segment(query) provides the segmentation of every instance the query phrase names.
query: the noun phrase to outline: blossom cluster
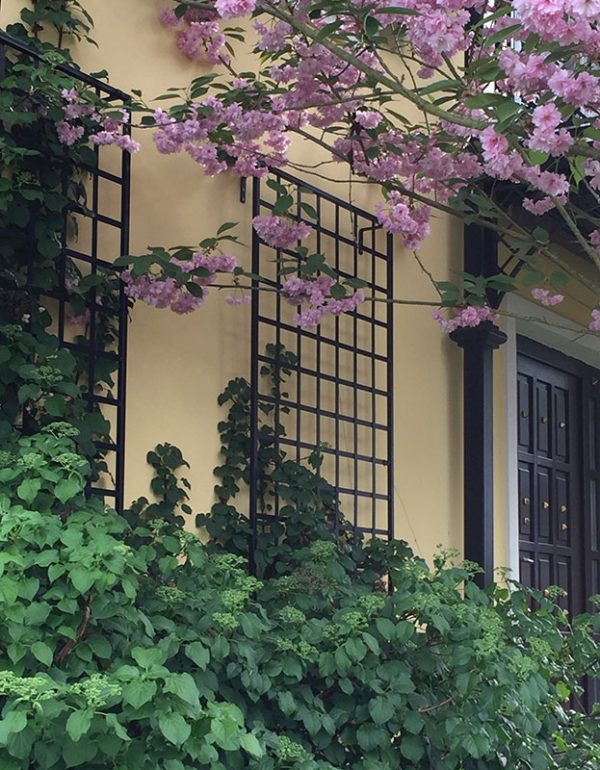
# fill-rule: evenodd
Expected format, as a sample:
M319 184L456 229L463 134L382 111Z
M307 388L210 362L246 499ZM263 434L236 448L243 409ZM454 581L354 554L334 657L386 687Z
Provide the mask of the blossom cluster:
M596 308L597 309L593 309L591 314L592 318L590 322L588 327L590 331L600 332L600 309Z
M160 109L155 112L157 129L153 138L158 151L163 154L171 154L184 151L201 166L209 177L230 169L241 176L266 176L269 167L282 166L286 161L290 139L285 133L288 127L287 115L278 115L269 111L244 109L237 103L226 105L218 98L211 95L191 107L185 119L177 120ZM219 137L225 132L232 139L224 145Z
M288 303L297 307L296 322L299 327L308 329L317 327L326 316L338 316L353 311L366 299L362 290L358 290L347 296L337 299L331 295L331 290L336 282L334 278L327 275L320 275L313 278L306 279L299 276L292 276L285 281L281 288L282 293Z
M141 146L124 130L130 121L130 112L124 109L119 110L120 116L111 115L102 115L93 105L81 101L76 88L62 90L61 95L64 101L64 118L56 123L56 130L59 141L67 146L71 146L84 137L86 133L91 143L97 145L115 145L120 149L130 153L137 152ZM87 124L81 123L82 119L87 119Z
M309 236L312 231L312 227L308 223L301 221L295 221L287 217L283 217L274 215L266 215L262 216L256 216L252 221L253 228L264 242L271 247L285 249L295 246L301 240Z
M168 276L163 273L149 273L138 276L133 276L131 270L124 270L121 274L127 296L144 302L156 308L168 308L179 314L186 314L199 308L204 302L208 293L207 287L215 282L217 273L232 273L237 263L235 256L227 254L208 254L202 251L192 253L190 260L182 260L172 257L170 262L183 272L183 277ZM185 285L188 281L202 288L201 293L197 296L189 291ZM203 271L204 275L197 275Z
M166 8L160 14L160 21L164 26L175 30L177 48L188 58L192 60L203 60L212 64L227 63L231 60L225 47L226 39L219 24L217 11L210 8L202 9L190 8L181 16L177 16L172 9Z
M440 325L443 332L450 333L459 328L466 327L477 327L483 322L487 321L496 322L499 314L488 306L483 306L467 305L469 306L450 308L448 317L440 310L434 312L433 317Z
M531 292L532 297L543 305L550 307L562 303L564 300L564 295L559 293L553 294L550 290L542 288L534 288Z
M256 0L216 0L215 4L215 8L217 12L221 17L226 19L247 16L251 14L255 10L256 4Z
M379 222L387 232L401 234L406 247L412 250L418 249L421 243L430 232L429 221L431 210L429 206L416 206L397 191L393 191L388 195L387 206L380 202L376 204L375 211Z
M386 231L400 236L406 248L417 249L429 233L432 206L449 207L495 221L493 209L501 206L487 194L492 180L496 189L517 191L510 199L510 218L520 203L527 213L541 218L553 208L560 214L574 202L572 193L580 184L597 197L600 192L600 4L583 0L513 0L507 4L477 0L404 0L401 6L410 12L399 17L391 0L375 0L367 6L360 0L347 6L344 15L310 14L304 3L288 4L272 20L266 7L253 22L263 66L256 80L246 74L211 94L170 114L157 110L155 142L160 153L187 152L210 176L231 170L240 175L261 177L287 163L291 132L316 135L335 161L347 163L353 172L386 187L385 197L375 206L377 220ZM165 10L162 22L177 30L179 47L190 57L219 61L220 20L255 14L256 0L217 0L205 10L188 11L180 18ZM375 21L375 29L394 27L394 34L402 38L401 56L418 63L420 79L440 79L426 89L405 87L408 79L398 76L396 82L415 98L420 117L394 112L386 84L395 73L377 53L378 43L366 21ZM252 223L261 240L275 248L292 248L311 231L307 224L286 216L256 217ZM306 321L316 321L332 297L322 290L328 278L313 286L288 287L287 300L301 298ZM437 316L445 331L497 318L491 308L468 306ZM586 222L579 235L591 256L600 251L600 231ZM533 299L550 308L564 300L563 295L540 288L532 290ZM428 121L417 99L441 109L445 117ZM468 65L457 71L451 62L468 49ZM514 253L528 249L526 225ZM291 21L297 21L319 35L299 34ZM526 222L517 210L513 220ZM568 209L577 226L579 215ZM475 193L476 205L470 205L469 196ZM477 13L488 19L477 24Z

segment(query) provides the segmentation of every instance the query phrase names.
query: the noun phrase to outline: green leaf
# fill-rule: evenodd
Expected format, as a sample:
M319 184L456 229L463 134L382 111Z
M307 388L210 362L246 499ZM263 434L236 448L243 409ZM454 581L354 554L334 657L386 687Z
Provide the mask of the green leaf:
M310 255L306 260L306 269L311 275L322 268L325 262L325 256L319 253L315 253Z
M418 89L418 93L421 95L425 95L439 91L453 91L462 85L461 81L454 79L441 79Z
M280 197L278 197L272 209L273 215L279 215L286 214L293 205L294 204L294 200L292 196L287 194Z
M400 746L400 752L405 758L415 763L419 761L423 755L425 751L422 740L417 735L411 734L407 734L402 739Z
M362 279L356 278L348 278L344 280L344 284L353 288L358 289L365 288L368 286L368 282Z
M139 679L135 679L124 685L122 690L123 700L134 708L138 709L153 698L157 690L157 682Z
M377 13L380 14L408 15L415 16L420 14L420 11L410 8L398 6L394 6L386 8L377 8Z
M297 709L297 705L294 697L291 692L287 691L283 691L278 694L277 698L279 707L284 714L288 716L294 713Z
M9 606L13 605L17 599L19 586L17 581L11 576L6 576L0 577L0 601Z
M44 408L49 415L56 417L60 417L65 414L67 405L64 396L59 394L55 394L45 399L44 404Z
M371 699L368 705L368 711L376 725L387 723L395 714L395 707L391 700L386 696L381 695Z
M532 150L527 150L526 152L530 162L533 165L540 165L544 163L548 160L550 156L548 152L544 152Z
M230 647L229 643L227 639L221 636L217 636L214 640L211 648L212 652L212 656L218 660L221 660L228 656L230 651Z
M483 46L491 47L511 36L515 32L521 29L521 24L517 23L501 29L491 34L484 39Z
M363 25L363 29L366 37L371 38L375 37L381 29L381 26L378 20L372 16L368 15L364 18Z
M240 740L241 747L253 757L260 758L264 755L264 750L260 743L254 734L247 733L241 735Z
M53 659L53 652L50 646L44 642L38 641L31 645L31 652L37 660L49 667L52 665Z
M197 665L203 671L207 668L210 658L210 652L201 642L197 641L186 645L184 649L185 655Z
M403 725L406 731L417 735L423 728L425 724L425 718L417 711L409 711L405 716L403 720Z
M359 746L366 752L371 752L380 746L385 745L386 741L389 745L390 738L389 733L369 723L364 723L358 729L356 735Z
M72 476L66 479L63 479L57 483L54 489L54 495L63 503L64 503L76 496L83 489L83 485L79 478Z
M386 641L390 641L394 636L396 631L396 627L394 623L387 618L377 618L375 623L378 631L381 635Z
M26 479L21 482L17 489L17 495L28 504L31 504L36 497L40 490L42 483L41 479L36 478L34 479Z
M534 286L544 281L545 277L544 273L540 271L529 271L522 279L522 283L524 287Z
M69 574L69 579L78 592L82 594L86 594L94 584L96 579L96 575L94 571L82 566L74 567Z
M30 399L36 399L40 396L41 392L39 385L35 384L24 384L19 388L18 393L18 399L21 404Z
M567 288L568 282L568 276L566 273L555 271L550 274L549 279L550 282L555 288L563 290Z
M168 759L164 761L164 766L165 770L186 770L186 769L180 760L176 759Z
M199 285L192 281L189 281L184 284L187 290L192 296L199 297L204 297L204 289Z
M191 733L191 727L180 714L172 712L160 713L158 720L159 728L165 738L170 742L176 745L181 745L188 739Z
M408 621L400 621L396 627L396 638L399 643L403 644L411 639L415 632L415 628L414 624Z
M96 741L87 740L80 742L74 742L69 739L65 739L62 750L62 754L66 768L78 767L92 761L98 752L98 745Z
M166 659L166 653L161 649L157 647L150 648L134 647L131 652L133 659L143 668L149 668L156 665L162 665Z
M0 745L6 745L11 735L20 733L27 725L27 715L25 711L18 711L10 711L5 715L4 719L0 720Z
M110 659L112 656L112 646L109 640L101 636L93 636L87 639L88 644L96 656L106 660Z
M164 691L172 693L185 702L193 706L198 704L200 694L194 680L190 674L185 673L179 674L172 674L165 679Z
M380 647L378 642L376 638L369 633L366 632L362 634L362 638L372 652L376 655L380 655Z
M69 717L66 724L66 730L71 739L76 742L89 730L94 711L90 708L89 708L73 712Z
M217 231L217 235L220 235L225 232L237 226L239 224L236 222L225 222L219 227Z
M267 186L272 189L280 195L287 195L288 193L287 188L282 184L278 182L274 179L268 179L266 183Z
M335 299L342 299L346 296L347 292L344 286L338 283L333 284L330 290L331 296Z
M363 660L367 652L367 646L359 639L350 638L344 644L344 649L350 659L356 662L359 662Z
M300 205L301 209L310 217L316 220L318 216L317 210L311 205L305 202L301 202Z

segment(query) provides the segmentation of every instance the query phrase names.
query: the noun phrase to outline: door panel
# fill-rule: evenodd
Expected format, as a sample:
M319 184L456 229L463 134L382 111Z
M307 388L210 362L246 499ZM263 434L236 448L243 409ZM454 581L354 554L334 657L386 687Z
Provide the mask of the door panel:
M568 594L558 602L570 613L596 611L587 598L600 594L600 372L582 363L519 337L518 372L518 430L520 577L522 583L543 590L552 583L563 587ZM600 680L588 678L584 684L585 692L582 701L589 710L600 698Z
M518 401L519 413L518 436L521 581L543 591L550 585L558 585L568 592L558 603L571 614L584 610L583 526L581 486L582 482L581 450L581 416L582 404L581 383L577 376L523 354L518 355Z

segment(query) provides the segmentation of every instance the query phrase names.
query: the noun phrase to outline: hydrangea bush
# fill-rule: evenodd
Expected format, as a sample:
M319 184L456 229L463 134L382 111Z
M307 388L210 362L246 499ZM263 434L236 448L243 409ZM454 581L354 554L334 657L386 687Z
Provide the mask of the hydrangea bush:
M580 692L579 677L598 671L598 615L569 619L548 594L495 584L482 591L473 580L475 565L453 565L440 555L431 570L401 542L363 541L351 535L337 536L329 527L317 454L306 467L273 452L271 415L266 411L261 433L262 493L268 498L275 482L284 498L279 522L258 538L258 577L248 576L248 524L233 506L247 472L248 384L238 379L230 383L220 400L229 409L220 426L224 458L216 491L221 501L198 522L211 533L207 545L183 528L189 485L178 473L186 464L178 450L163 444L147 456L156 473L152 486L155 500L140 499L121 515L83 492L91 467L77 449L78 427L47 416L29 437L14 429L0 457L0 759L3 770L63 770L67 768L138 770L270 770L293 768L300 770L391 770L400 766L416 770L556 768L593 770L600 759L596 717L570 711ZM282 385L281 372L274 371L273 388Z

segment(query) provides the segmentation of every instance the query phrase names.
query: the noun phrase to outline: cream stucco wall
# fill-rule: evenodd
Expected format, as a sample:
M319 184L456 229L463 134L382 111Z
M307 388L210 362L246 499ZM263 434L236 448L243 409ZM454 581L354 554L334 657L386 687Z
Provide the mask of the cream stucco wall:
M147 492L149 476L144 454L157 443L167 441L180 447L191 465L194 510L207 510L212 502L212 468L219 462L216 426L219 414L215 399L228 378L249 372L249 308L227 306L215 291L198 313L182 317L138 304L133 311L129 335L126 455L126 500ZM395 472L396 535L409 540L420 554L429 558L438 544L460 548L462 540L461 352L440 333L427 307L400 306L396 309L395 388L396 467ZM213 233L222 221L238 221L241 240L249 244L250 202L239 203L239 181L228 174L208 180L188 157L158 155L148 131L135 130L143 150L133 159L131 253L142 253L148 244L192 244ZM183 86L206 69L183 58L176 49L169 31L161 27L157 16L164 4L161 0L86 0L85 6L96 22L94 36L99 48L84 44L73 48L74 58L85 71L109 70L111 84L124 90L141 89L147 102L171 86ZM461 264L462 245L460 225L438 216L420 257L439 279ZM396 297L433 300L436 293L412 256L396 246ZM353 202L371 209L378 192L363 185L353 185ZM23 0L5 0L0 7L1 26L15 18ZM349 193L348 185L320 180L311 180L345 198ZM307 145L296 144L293 155L300 160L307 157ZM325 176L343 173L343 169L326 167ZM237 254L247 265L248 249L239 248Z

